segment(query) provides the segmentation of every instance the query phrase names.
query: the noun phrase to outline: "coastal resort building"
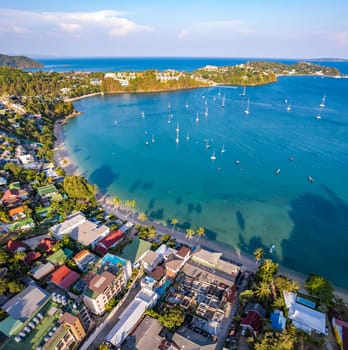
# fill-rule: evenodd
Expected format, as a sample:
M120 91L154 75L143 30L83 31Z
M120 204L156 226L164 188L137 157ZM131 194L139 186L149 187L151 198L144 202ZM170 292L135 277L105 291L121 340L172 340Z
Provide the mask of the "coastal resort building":
M67 235L80 243L84 246L89 246L90 244L94 250L97 243L103 238L108 235L110 231L108 227L104 225L98 226L97 224L87 220L80 212L71 215L62 223L57 224L51 227L50 231L56 239L61 239L65 235Z
M52 274L52 275L50 279L51 282L65 289L69 289L80 277L80 276L77 272L73 271L68 267L64 265L60 267Z
M43 345L42 350L63 350L76 349L81 341L85 338L86 334L85 330L78 317L71 314L67 312L65 312L58 321L59 325L48 341Z
M23 252L27 250L28 250L29 247L27 245L20 241L10 239L8 242L6 247L9 252L13 254L15 254L19 252Z
M8 213L11 218L12 221L16 221L22 219L24 219L26 216L25 209L28 207L26 206L20 206L9 210L9 212Z
M118 347L122 344L131 332L134 331L137 325L143 316L146 309L152 306L157 302L158 298L158 294L146 287L140 290L133 300L120 315L118 321L104 339L113 346Z
M348 323L344 321L336 319L337 318L332 318L332 324L337 343L340 348L344 350L348 350Z
M70 259L73 254L73 251L67 248L63 248L65 249L60 249L58 250L47 258L47 260L56 266L62 265L64 264L66 260Z
M142 258L144 257L146 252L150 250L152 244L144 240L137 238L135 238L131 243L125 246L121 255L121 257L127 260L130 260L134 266L141 265Z
M44 264L40 264L36 266L30 270L30 275L36 280L40 280L48 275L55 270L55 266L52 263L48 262Z
M156 266L162 262L162 257L157 253L151 250L147 250L149 251L146 251L142 258L142 265L145 271L149 273L153 271Z
M288 317L292 322L295 327L309 333L313 331L320 334L327 334L326 319L326 315L310 307L298 302L296 294L291 292L283 291L284 300L288 311Z
M126 281L122 272L122 271L116 276L106 270L100 274L96 274L89 283L88 288L85 292L83 297L83 301L86 306L93 314L98 315L102 315L105 311L105 307L108 302L119 294L126 286Z
M103 256L107 253L109 249L114 247L118 245L124 238L124 233L120 230L115 230L109 234L98 242L96 246L95 250L99 255Z
M56 194L57 193L57 189L54 184L48 184L50 185L43 186L38 188L37 191L39 196L41 200L45 199L50 198Z
M99 259L99 258L88 250L85 249L76 254L72 259L74 260L76 264L78 269L83 272L85 272L91 268Z
M199 349L202 350L216 350L216 342L210 338L204 336L184 326L182 326L173 334L172 341L180 348L178 349L193 350Z
M280 331L284 330L286 326L286 318L281 310L275 310L271 313L270 317L271 325L272 329Z
M175 343L161 336L160 333L163 328L162 324L157 320L146 315L137 327L135 331L130 334L122 345L121 349L124 350L151 350L149 349L158 350L182 350Z
M49 254L52 253L53 246L54 246L57 241L51 238L42 238L40 241L38 246L36 247L40 250L44 252Z
M7 312L8 316L7 318L0 322L0 331L8 337L14 336L24 329L31 331L30 322L37 312L45 306L50 299L50 294L38 286L34 282L32 284L12 298L8 302L1 306L1 309Z
M266 311L260 304L254 303L248 303L244 311L244 313L247 315L241 320L240 324L244 331L249 330L252 332L260 333L259 332L261 329L263 323L263 319L264 319L266 315Z
M39 252L36 252L32 250L26 254L24 261L27 265L31 265L31 264L42 256L43 255Z

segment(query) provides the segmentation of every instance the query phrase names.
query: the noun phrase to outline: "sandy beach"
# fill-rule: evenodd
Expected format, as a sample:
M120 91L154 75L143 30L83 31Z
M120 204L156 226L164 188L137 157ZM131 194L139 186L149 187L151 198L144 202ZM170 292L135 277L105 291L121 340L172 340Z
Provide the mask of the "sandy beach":
M139 221L137 212L134 215L127 209L123 207L116 208L113 203L112 198L109 194L98 192L97 199L100 204L104 208L106 212L114 214L122 220L131 220L134 224L153 225L159 234L164 234L168 233L179 242L185 243L190 246L195 246L199 245L204 248L222 253L224 257L241 266L241 270L254 272L258 269L254 257L246 255L238 250L234 249L219 242L208 240L204 238L196 239L187 239L184 232L177 230L172 231L172 227L168 227L151 221ZM73 175L81 175L82 171L73 163L69 153L64 143L64 139L63 122L56 122L54 132L56 139L54 150L54 158L57 166L61 167L65 170L66 174ZM285 275L294 280L297 280L300 284L301 289L304 289L305 281L307 276L286 268L280 267L277 273ZM344 302L348 304L348 292L336 287L334 294L341 298Z

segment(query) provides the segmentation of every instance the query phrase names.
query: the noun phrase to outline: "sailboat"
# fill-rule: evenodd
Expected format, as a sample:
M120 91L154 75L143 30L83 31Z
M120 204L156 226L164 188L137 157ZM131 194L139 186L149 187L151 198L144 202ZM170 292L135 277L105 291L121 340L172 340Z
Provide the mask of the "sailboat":
M242 94L241 92L240 96L245 97L246 95L246 86L244 86L243 89Z
M197 111L195 122L196 121L197 124L199 122L199 118L198 113Z
M168 109L171 109L171 103L169 101L168 105Z
M141 115L142 116L140 117L145 118L145 114L142 110Z
M225 153L224 143L221 150L221 153Z
M189 107L188 101L187 100L185 107L186 107L187 110Z
M171 124L171 115L169 115L168 120L168 124Z
M209 145L209 139L204 140L206 141L206 143L205 148L208 149L212 146Z
M210 158L212 160L216 160L215 151L214 149L213 152Z
M320 120L321 119L321 115L322 111L323 108L320 108L318 115L316 117L317 120Z
M151 138L152 143L155 143L155 139L153 134L152 136L152 140Z
M205 116L208 117L208 106L206 106L205 112Z
M221 96L221 89L220 87L218 94L218 96Z
M176 132L179 133L179 123L177 123Z
M320 102L320 107L322 108L326 107L325 106L326 95L324 93L322 100L321 104Z
M247 107L244 112L246 112L244 113L248 115L249 113L250 102L248 98Z
M225 107L225 94L222 99L222 102L221 107Z
M190 138L189 133L187 133L186 140L189 140Z
M290 103L287 107L287 108L288 113L291 109L291 107Z

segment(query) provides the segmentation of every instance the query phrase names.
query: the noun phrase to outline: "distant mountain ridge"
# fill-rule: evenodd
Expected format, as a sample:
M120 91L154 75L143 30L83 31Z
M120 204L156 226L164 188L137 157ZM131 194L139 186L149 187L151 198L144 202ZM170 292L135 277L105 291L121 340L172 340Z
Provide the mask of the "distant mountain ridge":
M0 66L7 66L15 68L40 68L44 66L40 63L28 57L24 56L10 56L2 54L0 54Z

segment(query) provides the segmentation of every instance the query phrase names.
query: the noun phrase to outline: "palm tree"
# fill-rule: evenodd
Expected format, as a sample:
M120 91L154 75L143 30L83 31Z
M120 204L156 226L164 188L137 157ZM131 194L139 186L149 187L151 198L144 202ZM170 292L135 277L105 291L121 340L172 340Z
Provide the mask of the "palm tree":
M135 200L131 200L130 203L130 205L132 209L132 220L134 220L134 215L136 204L137 204Z
M147 236L150 240L156 237L157 233L154 227L152 226L150 226L148 230L148 234Z
M173 233L177 224L179 223L179 220L177 218L173 218L171 221L171 223L173 226L171 233Z
M197 241L198 243L198 241L201 237L205 236L205 229L202 227L198 227L196 231Z
M196 231L191 228L187 229L186 230L186 236L184 236L188 239L192 239L195 233L195 232Z
M265 299L269 297L271 294L272 293L269 284L266 282L262 282L256 287L255 294L255 295L261 299Z
M116 208L116 214L117 216L117 212L121 203L121 201L120 197L116 196L114 197L113 197L112 201Z
M141 222L147 221L147 217L145 213L143 212L141 213L140 213L138 217Z
M130 200L126 200L125 203L124 203L127 209L127 210L126 216L127 218L130 213L131 212L130 209L132 206L132 201Z
M299 282L294 280L290 280L289 283L289 288L291 292L293 292L297 293L299 289L300 285L299 287Z
M254 291L249 289L247 289L243 291L239 294L239 298L244 301L247 301L251 299L254 295Z
M256 248L253 253L253 254L256 259L256 264L257 266L262 259L264 255L264 250L261 248Z

